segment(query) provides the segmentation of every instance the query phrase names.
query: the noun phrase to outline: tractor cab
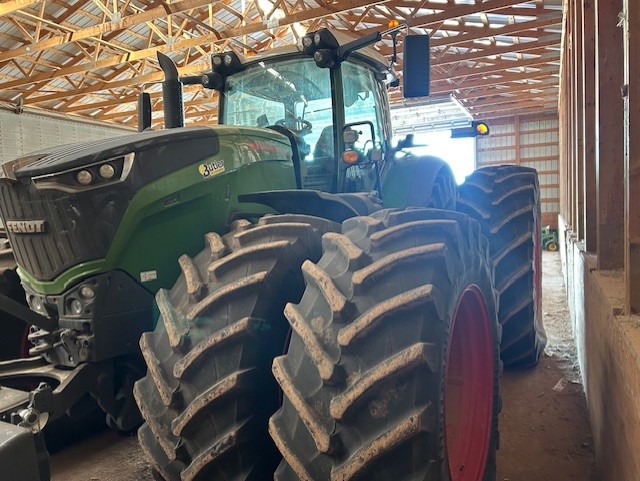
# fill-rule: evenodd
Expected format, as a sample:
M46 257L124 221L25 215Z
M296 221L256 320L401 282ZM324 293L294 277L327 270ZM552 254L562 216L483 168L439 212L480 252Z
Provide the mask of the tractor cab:
M223 124L279 128L283 127L294 133L299 155L302 188L330 192L361 192L379 189L379 163L388 149L391 135L386 90L389 83L395 80L384 58L371 48L364 48L331 68L322 68L313 56L296 50L278 51L250 58L246 62L231 60L222 54L220 64L226 61L237 66L226 77L221 91L219 107L219 121ZM340 34L340 39L345 45L351 38ZM214 56L214 73L216 61Z
M407 25L396 26L355 39L343 33L321 29L301 37L298 47L277 48L248 58L229 52L212 55L212 71L201 76L178 78L176 66L166 56L159 54L160 63L165 73L165 123L168 128L183 126L181 83L201 84L220 93L218 118L219 124L271 128L290 137L294 152L299 188L334 193L380 191L382 162L392 156L389 106L386 90L389 85L400 85L392 70L396 57L396 36ZM429 62L428 36L411 35L404 38L404 96L428 96ZM387 35L393 39L393 57L389 60L371 46Z

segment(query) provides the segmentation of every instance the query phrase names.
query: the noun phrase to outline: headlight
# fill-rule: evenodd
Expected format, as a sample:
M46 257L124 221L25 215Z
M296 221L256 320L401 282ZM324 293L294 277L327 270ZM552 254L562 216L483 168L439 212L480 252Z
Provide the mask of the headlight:
M90 185L93 180L93 176L90 171L84 169L79 171L76 175L76 179L78 183L84 186L86 186Z
M79 292L82 297L86 299L93 299L95 296L95 292L94 290L91 286L85 285L80 288Z
M71 313L75 315L79 315L82 313L83 309L83 305L81 301L77 299L72 299L69 305L69 306Z
M107 163L100 166L99 171L100 176L105 179L108 180L112 179L115 175L116 172L114 167L110 164Z
M41 313L45 313L45 309L41 298L37 296L33 296L31 299L31 308L35 311Z
M111 184L124 181L128 176L132 168L135 156L134 152L127 154L107 159L78 168L51 174L47 174L33 177L32 182L38 190L52 189L68 193L74 193L96 188L100 187L106 184Z

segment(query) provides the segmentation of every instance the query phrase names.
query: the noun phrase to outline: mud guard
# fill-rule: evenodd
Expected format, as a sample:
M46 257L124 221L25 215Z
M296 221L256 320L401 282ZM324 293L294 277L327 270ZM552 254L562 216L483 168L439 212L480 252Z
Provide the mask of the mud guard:
M433 156L411 156L405 158L394 160L382 174L382 190L385 208L393 207L404 208L411 206L433 207L442 208L437 202L433 203L433 191L439 176L447 176L453 179L453 174L448 164L443 160ZM453 192L448 193L455 198L457 194L453 186Z
M2 478L7 479L25 481L49 481L50 477L49 464L49 456L41 435L35 435L28 429L0 421L0 466L2 470Z
M270 207L281 213L302 214L320 217L340 223L349 218L361 215L367 215L368 212L364 212L353 203L345 200L339 195L310 190L278 190L238 195L239 202L249 202L262 204Z

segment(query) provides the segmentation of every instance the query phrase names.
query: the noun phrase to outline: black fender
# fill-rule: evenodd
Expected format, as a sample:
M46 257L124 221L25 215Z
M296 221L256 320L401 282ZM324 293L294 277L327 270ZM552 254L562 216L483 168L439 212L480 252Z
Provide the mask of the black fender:
M276 191L267 191L238 195L239 202L251 202L268 206L280 213L299 214L310 215L324 218L340 223L349 218L361 215L367 215L378 208L375 199L367 194L351 194L350 196L335 194L312 190L280 190Z
M452 170L444 160L434 156L417 156L409 155L403 158L397 159L388 165L382 175L382 191L385 208L393 207L402 208L413 206L442 208L454 210L457 193L457 188Z

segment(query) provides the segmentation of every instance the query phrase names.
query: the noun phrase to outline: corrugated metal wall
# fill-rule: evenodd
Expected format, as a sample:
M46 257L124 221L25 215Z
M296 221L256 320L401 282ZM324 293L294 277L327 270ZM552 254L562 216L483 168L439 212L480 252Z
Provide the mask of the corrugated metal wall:
M478 137L477 146L477 167L501 164L515 164L534 168L538 171L541 191L541 198L542 224L557 227L557 218L559 211L559 166L558 162L559 152L559 124L557 116L520 117L488 121L492 131L488 137Z
M7 110L0 110L0 162L11 160L26 153L57 145L82 141L96 140L131 133L132 131L103 125L78 122L63 118L49 117L27 112L16 114Z

